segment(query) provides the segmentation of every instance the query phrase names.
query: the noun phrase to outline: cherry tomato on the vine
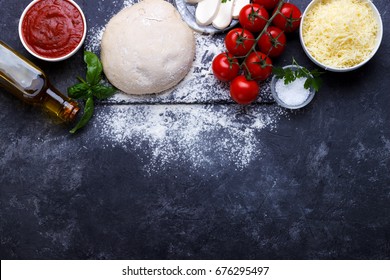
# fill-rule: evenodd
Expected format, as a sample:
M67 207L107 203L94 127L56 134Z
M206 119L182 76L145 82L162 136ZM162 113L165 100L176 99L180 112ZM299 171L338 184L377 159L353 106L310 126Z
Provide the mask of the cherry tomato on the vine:
M232 80L237 76L240 69L237 59L233 57L233 55L229 53L225 52L226 53L221 53L214 58L212 64L212 68L214 75L218 80L226 82Z
M248 4L243 7L240 11L239 16L239 21L242 27L254 33L262 31L267 23L269 19L269 15L266 9L260 5L256 4Z
M278 4L279 0L252 0L252 2L263 6L268 10L273 10L276 6Z
M259 80L261 81L265 80L271 75L272 71L272 63L271 59L264 54L260 52L252 52L247 58L245 61L245 65L246 65L245 69L247 74L249 75L251 79L255 80Z
M277 57L281 55L285 49L286 41L286 37L284 33L285 32L278 28L273 26L269 26L266 31L260 38L258 42L258 46L260 51L268 56L272 58Z
M299 27L301 19L301 12L298 7L291 3L284 3L281 8L279 14L277 14L274 18L272 22L275 26L286 32L291 32L295 31Z
M228 33L225 38L225 45L229 53L230 53L235 56L244 56L248 53L255 43L255 40L253 34L249 31L243 28L235 28L228 32Z
M235 78L231 83L230 88L230 94L232 99L239 104L243 104L244 105L249 104L253 102L258 98L259 90L259 86L257 82L252 80L248 80L245 76L241 75Z

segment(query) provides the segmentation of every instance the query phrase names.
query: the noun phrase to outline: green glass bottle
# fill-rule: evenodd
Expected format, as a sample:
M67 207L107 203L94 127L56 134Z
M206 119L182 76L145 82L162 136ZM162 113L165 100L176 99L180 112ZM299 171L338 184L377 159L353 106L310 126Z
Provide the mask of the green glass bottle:
M18 53L10 47L1 41L0 42L0 87L4 88L26 103L42 107L55 115L65 122L69 122L74 120L79 110L77 102L65 96L52 86L44 72L30 61Z

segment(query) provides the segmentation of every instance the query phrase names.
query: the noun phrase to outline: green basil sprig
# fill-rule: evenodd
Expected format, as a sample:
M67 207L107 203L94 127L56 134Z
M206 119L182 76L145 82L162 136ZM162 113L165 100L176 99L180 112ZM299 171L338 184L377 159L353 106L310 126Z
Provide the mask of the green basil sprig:
M93 53L88 51L84 51L84 60L87 66L87 71L85 80L80 77L77 77L80 82L68 88L68 93L69 97L76 99L80 99L85 100L84 113L80 120L71 131L69 132L73 134L77 131L85 126L89 122L93 115L94 111L94 97L100 100L108 98L115 94L116 90L114 87L101 84L103 67L98 57Z
M280 79L284 79L284 84L288 84L294 81L298 78L306 78L304 85L304 88L307 89L313 88L317 93L322 85L322 79L319 77L325 72L322 72L317 69L311 71L302 66L299 65L297 61L293 57L292 61L292 65L297 66L296 70L292 70L291 68L273 67L273 73L276 77Z

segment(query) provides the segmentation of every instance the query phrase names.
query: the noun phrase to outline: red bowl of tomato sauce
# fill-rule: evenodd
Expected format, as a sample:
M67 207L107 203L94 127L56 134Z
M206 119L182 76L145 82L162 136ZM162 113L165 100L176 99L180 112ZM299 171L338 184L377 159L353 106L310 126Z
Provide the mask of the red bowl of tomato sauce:
M48 61L60 61L68 58L78 51L83 44L86 36L86 20L84 14L79 6L73 0L34 0L27 6L22 14L19 24L19 35L22 43L27 50L33 55L40 59Z

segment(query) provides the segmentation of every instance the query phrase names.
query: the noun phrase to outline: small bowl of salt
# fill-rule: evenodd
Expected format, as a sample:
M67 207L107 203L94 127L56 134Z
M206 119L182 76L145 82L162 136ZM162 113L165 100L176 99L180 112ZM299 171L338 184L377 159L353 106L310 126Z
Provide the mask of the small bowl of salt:
M271 83L271 90L273 97L277 103L281 106L285 108L292 109L299 109L309 104L314 97L316 91L312 88L306 89L304 85L307 78L305 77L296 78L295 80L289 83L285 84L284 78L280 78L273 76ZM294 71L300 67L292 64L287 66L283 67L283 69L290 68Z

